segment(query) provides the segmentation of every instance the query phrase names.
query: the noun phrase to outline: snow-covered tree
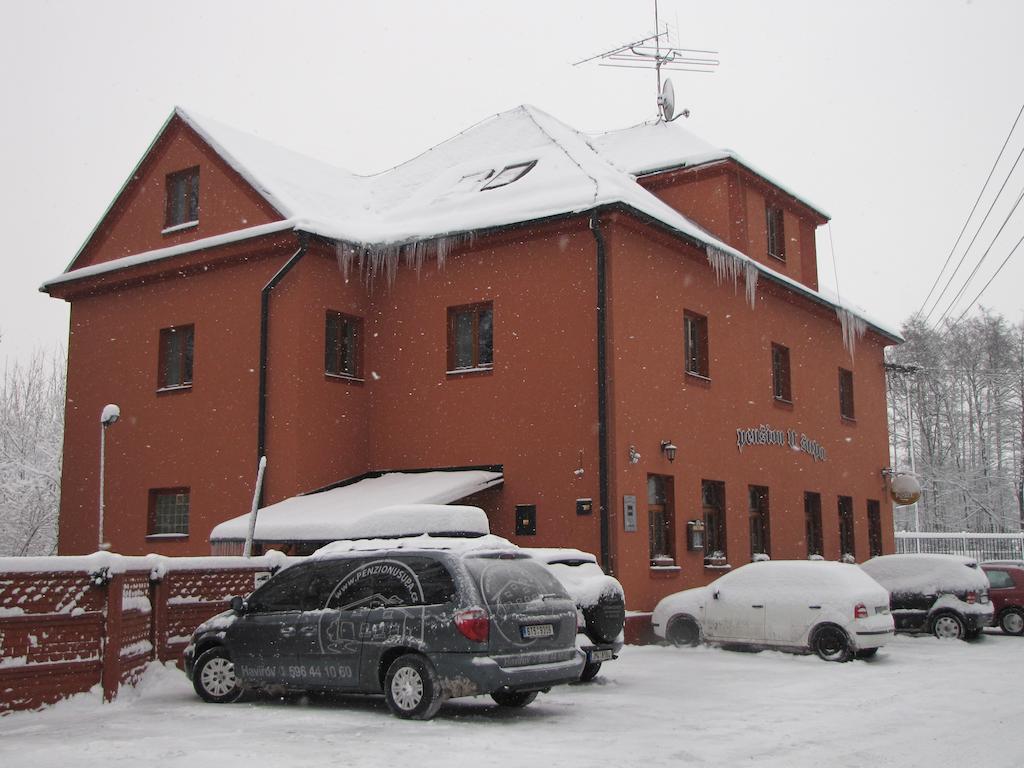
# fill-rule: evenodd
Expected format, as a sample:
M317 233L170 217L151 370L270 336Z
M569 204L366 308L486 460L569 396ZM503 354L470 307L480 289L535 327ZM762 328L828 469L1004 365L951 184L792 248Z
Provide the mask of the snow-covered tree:
M922 530L996 532L1021 531L1024 515L1024 321L1012 326L1000 315L986 312L936 330L915 316L904 325L905 344L892 350L889 383L890 418L898 468L908 468L911 433L913 437L916 466L924 493L920 507ZM911 521L902 519L897 513L898 528L912 528ZM913 418L908 425L908 398Z
M65 375L64 353L35 354L29 362L7 364L0 382L0 556L48 555L56 552L63 434Z

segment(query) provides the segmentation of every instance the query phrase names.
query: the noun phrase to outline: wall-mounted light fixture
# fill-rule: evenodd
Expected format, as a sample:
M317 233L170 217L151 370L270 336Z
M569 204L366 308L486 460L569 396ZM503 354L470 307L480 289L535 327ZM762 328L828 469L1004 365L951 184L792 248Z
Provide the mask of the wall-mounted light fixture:
M677 451L677 446L673 444L671 440L663 440L661 443L661 451L666 456L670 463L674 462Z
M628 457L630 465L635 465L640 461L641 455L633 445L630 445L628 451Z

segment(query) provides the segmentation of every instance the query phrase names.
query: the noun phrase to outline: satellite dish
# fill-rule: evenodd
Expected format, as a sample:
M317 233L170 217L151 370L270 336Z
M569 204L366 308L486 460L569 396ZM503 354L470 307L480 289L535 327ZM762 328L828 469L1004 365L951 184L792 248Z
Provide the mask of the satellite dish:
M670 79L666 78L657 101L659 109L665 121L669 122L673 119L675 112L675 99L674 88Z
M897 474L892 479L890 489L890 494L894 502L898 506L902 506L916 503L921 497L922 490L917 478L909 474Z

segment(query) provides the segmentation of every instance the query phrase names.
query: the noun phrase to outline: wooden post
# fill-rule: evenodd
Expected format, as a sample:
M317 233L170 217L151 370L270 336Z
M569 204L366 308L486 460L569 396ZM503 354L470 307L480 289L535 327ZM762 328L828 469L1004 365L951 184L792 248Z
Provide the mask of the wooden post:
M167 660L167 640L169 612L168 602L170 573L166 573L159 580L151 581L150 589L151 615L151 643L153 648L151 658L156 661L162 662Z
M106 587L107 591L103 631L102 664L101 678L104 700L110 702L116 697L120 685L121 669L120 655L121 647L123 604L124 574L113 574Z

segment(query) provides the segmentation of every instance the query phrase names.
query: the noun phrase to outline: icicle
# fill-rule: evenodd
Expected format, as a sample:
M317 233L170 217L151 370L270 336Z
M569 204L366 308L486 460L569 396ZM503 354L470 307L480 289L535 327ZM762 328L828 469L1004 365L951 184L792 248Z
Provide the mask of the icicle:
M397 244L382 243L378 244L357 244L338 242L335 248L338 264L345 280L348 282L354 263L370 286L383 273L389 287L394 284L400 264L413 268L419 276L426 261L433 255L436 259L438 269L443 269L447 258L456 249L464 245L472 245L475 236L472 231L440 236L433 240L418 240Z
M758 271L755 263L739 255L728 252L713 246L706 245L706 255L709 263L715 273L716 281L720 283L726 278L730 278L733 284L734 292L738 290L738 281L741 271L745 282L745 291L748 304L754 309L756 298L756 289L758 277Z
M836 305L835 311L840 323L843 343L844 346L849 353L852 361L856 342L863 337L867 329L867 325L866 321L856 315L848 309Z

